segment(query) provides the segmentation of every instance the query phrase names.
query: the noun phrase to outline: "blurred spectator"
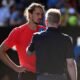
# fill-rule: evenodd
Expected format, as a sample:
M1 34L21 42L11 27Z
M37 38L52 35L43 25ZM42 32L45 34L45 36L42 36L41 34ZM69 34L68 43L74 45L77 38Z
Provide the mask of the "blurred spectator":
M53 7L59 7L60 8L62 4L63 6L64 0L48 0L47 3L48 8L53 8L51 7L55 8Z
M17 8L16 4L14 4L10 6L10 12L11 16L16 10L17 12Z
M78 18L78 25L80 28L80 13L77 14Z
M17 10L14 4L11 8L12 13L11 16L10 21L10 25L14 26L15 25L20 25L26 22L26 20L23 14L24 10L24 8L20 6L19 6Z
M69 13L68 18L68 22L67 22L69 26L76 26L74 27L78 26L78 20L77 13L75 9L76 8L71 7L73 8L69 8L68 11L68 15Z
M77 38L77 43L74 48L75 59L77 63L78 62L80 55L80 37Z
M3 0L2 3L3 5L8 7L12 6L15 2L14 0Z
M2 3L2 0L0 0L0 26L7 26L9 24L10 14L9 8L4 6Z
M74 7L76 8L77 4L76 3L77 0L66 0L66 4L69 6Z
M23 6L24 8L27 7L28 7L29 3L28 5L28 0L20 0L20 2ZM30 3L30 0L29 1Z
M23 8L28 7L28 6L31 2L33 0L17 0L19 1L16 0L17 8L19 6Z
M68 17L67 13L67 9L64 7L60 9L61 11L61 25L62 27L66 26Z

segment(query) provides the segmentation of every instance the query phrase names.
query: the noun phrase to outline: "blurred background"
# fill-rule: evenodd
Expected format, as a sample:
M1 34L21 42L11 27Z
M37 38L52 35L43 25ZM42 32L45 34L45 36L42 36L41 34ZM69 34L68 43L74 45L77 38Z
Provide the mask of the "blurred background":
M14 27L18 27L18 26L23 24L27 22L24 16L24 12L25 8L29 6L32 2L40 3L44 5L45 7L45 11L50 8L57 8L61 10L61 23L60 27L61 31L70 35L70 37L71 35L73 39L73 43L75 58L77 63L78 71L78 75L80 75L80 0L0 0L0 45L2 41L7 37L9 33ZM4 63L0 61L0 80L18 80L17 74L18 76L18 74L11 69L5 65L4 64ZM15 50L10 49L8 52L9 55L13 61L17 64L19 64L18 59L18 57ZM40 22L42 23L40 24L45 26L44 22L44 18L43 17L43 22ZM80 77L78 77L78 80L80 80Z

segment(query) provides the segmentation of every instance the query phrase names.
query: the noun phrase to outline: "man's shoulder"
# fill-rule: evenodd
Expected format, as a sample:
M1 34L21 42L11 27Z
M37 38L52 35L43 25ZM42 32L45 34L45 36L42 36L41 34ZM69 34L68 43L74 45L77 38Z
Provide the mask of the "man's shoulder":
M36 41L40 40L41 38L42 40L42 37L45 33L45 31L40 31L42 32L35 32L33 35L33 39Z
M69 37L69 35L64 33L61 34L65 37Z
M35 32L33 35L36 37L42 36L45 32L45 30L40 32Z
M29 25L25 23L25 24L20 25L18 28L22 29L28 26Z
M14 29L18 30L22 30L26 28L25 27L27 28L28 25L27 24L23 24L21 25L14 28Z
M62 34L66 40L71 40L72 42L72 37L70 35L63 33Z
M61 34L65 37L66 37L70 38L71 36L67 34L63 33Z
M26 24L22 24L24 25L17 26L12 29L12 32L18 32L19 33L23 31L24 29L25 31L25 26L28 26Z
M42 31L46 30L46 27L42 25L38 25L38 29L40 30L38 30L39 32Z
M41 31L39 32L35 32L34 35L41 35L46 31Z

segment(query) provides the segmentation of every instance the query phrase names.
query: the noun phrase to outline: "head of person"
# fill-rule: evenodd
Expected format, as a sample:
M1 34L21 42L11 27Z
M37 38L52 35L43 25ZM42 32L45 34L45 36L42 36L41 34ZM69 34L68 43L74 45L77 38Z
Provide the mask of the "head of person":
M26 16L28 22L29 21L30 21L36 24L40 24L41 21L43 17L44 13L44 6L38 3L31 3L33 4L29 5L29 7L25 9L24 15Z
M61 17L61 13L59 9L56 9L52 8L48 10L47 11L45 15L45 25L48 27L58 27L58 26L60 23Z
M2 7L2 1L4 0L0 0L0 7Z

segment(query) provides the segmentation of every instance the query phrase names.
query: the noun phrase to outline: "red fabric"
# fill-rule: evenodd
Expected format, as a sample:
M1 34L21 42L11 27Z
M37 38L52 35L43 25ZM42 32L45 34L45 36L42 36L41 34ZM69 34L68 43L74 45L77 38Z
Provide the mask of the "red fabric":
M29 69L30 71L35 72L36 72L36 66L35 68L36 62L36 58L35 54L34 54L30 56L27 55L26 50L26 49L30 42L32 38L33 33L38 31L40 28L44 28L45 30L45 27L41 26L37 26L37 29L35 30L31 30L28 26L28 24L25 24L19 27L14 28L11 32L7 38L4 42L5 44L11 48L12 47L15 45L16 47L16 49L18 53L20 64L20 65L25 67Z

